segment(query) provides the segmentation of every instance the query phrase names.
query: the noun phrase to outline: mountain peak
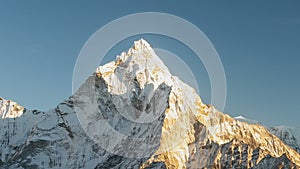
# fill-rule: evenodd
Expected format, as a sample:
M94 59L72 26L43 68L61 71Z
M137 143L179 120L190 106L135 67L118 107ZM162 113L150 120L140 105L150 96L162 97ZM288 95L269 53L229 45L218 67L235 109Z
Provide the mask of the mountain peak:
M105 80L112 84L112 86L121 85L121 84L126 86L126 83L136 78L142 88L147 84L151 83L154 84L154 90L163 82L172 87L172 79L173 77L166 66L163 62L157 55L146 40L140 39L141 40L135 41L133 47L129 49L127 53L123 52L115 58L116 60L104 65L97 68L96 73L98 76L102 76ZM114 76L110 75L114 74Z
M6 100L0 97L0 118L4 119L5 118L14 118L18 117L22 115L24 111L24 107L21 106L15 102L10 100Z
M122 52L119 56L118 54L116 58L116 63L119 63L121 61L125 61L128 57L136 55L145 59L151 59L160 60L159 57L149 57L149 55L146 55L146 53L153 52L155 51L153 49L147 41L143 39L138 39L140 40L134 41L133 46L129 49L128 50L126 54L126 52Z
M134 45L133 47L136 51L137 50L152 49L150 45L146 40L142 39L136 41L134 41Z
M257 165L261 162L261 164L268 154L273 158L278 160L284 153L293 163L300 164L300 157L296 151L291 149L276 137L269 133L267 129L253 121L252 120L250 125L246 119L240 116L239 121L217 110L212 106L202 103L201 99L195 91L190 87L177 78L171 75L168 69L150 46L145 40L140 40L135 42L133 47L126 53L123 52L115 61L99 67L98 76L104 80L109 92L115 96L114 101L120 112L130 112L135 109L131 109L123 110L127 106L132 107L134 98L145 98L137 102L143 103L140 107L144 108L151 104L148 102L155 96L154 93L160 84L167 84L171 89L168 99L168 108L164 111L165 117L163 127L160 144L162 145L148 162L163 162L170 168L174 164L168 164L170 158L177 168L184 168L188 162L185 157L189 156L192 160L194 155L189 149L197 150L197 145L216 144L220 146L229 146L229 149L243 150L244 145L248 145L247 150L251 156L259 155L255 161L243 164L250 168ZM221 160L225 154L220 150L216 150L216 161ZM203 162L193 162L189 161L191 168ZM201 140L196 133L196 131L203 134ZM163 101L156 98L154 99L156 104ZM168 147L173 147L170 153ZM242 151L236 153L241 155ZM227 166L228 169L233 166Z

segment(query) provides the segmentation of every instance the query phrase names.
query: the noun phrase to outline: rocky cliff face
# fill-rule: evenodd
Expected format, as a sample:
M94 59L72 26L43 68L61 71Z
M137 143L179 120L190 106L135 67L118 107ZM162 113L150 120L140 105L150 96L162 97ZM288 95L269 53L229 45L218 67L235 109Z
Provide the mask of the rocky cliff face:
M172 76L166 67L152 49L148 43L139 39L127 53L122 53L115 61L99 67L95 73L91 75L75 94L61 103L54 109L44 112L33 110L27 110L15 103L1 99L0 104L1 109L0 134L0 168L300 168L300 156L298 152L287 145L261 125L238 121L231 117L216 110L213 106L204 104L194 90L176 77Z

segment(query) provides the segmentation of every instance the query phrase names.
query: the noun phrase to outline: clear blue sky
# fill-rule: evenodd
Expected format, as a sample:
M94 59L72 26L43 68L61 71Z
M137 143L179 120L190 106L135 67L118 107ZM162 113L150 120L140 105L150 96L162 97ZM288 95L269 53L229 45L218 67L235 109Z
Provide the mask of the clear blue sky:
M228 90L225 112L233 116L241 115L258 120L267 125L286 125L300 127L300 75L300 1L293 0L281 1L267 0L263 1L176 1L125 1L108 1L104 3L100 1L28 1L0 1L0 96L6 99L14 100L28 108L46 110L54 107L61 101L71 95L72 89L72 75L75 62L79 52L86 41L94 32L107 23L122 16L138 12L164 12L176 15L185 19L196 25L210 38L219 54L224 66L227 80ZM174 40L159 36L147 35L130 38L119 44L118 48L112 50L106 60L111 60L123 46L125 51L131 45L131 41L143 36L152 46L167 49L182 57L192 69L198 71L197 79L200 86L200 95L207 104L210 100L210 85L205 70L201 66L201 62L189 57L194 54Z

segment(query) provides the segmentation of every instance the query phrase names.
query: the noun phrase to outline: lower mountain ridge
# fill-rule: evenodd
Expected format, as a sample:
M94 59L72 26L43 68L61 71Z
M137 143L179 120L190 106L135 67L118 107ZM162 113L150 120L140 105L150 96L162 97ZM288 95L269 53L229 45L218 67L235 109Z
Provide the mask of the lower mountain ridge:
M212 106L203 103L198 95L193 89L171 74L168 69L145 40L140 40L135 42L133 47L116 58L116 60L99 67L82 85L76 93L62 102L55 108L45 112L34 110L29 110L12 101L0 99L0 127L0 168L98 168L189 168L194 169L199 168L300 168L300 159L299 148L290 141L294 139L277 128L268 129L258 123L248 123L244 120L235 119L219 111Z

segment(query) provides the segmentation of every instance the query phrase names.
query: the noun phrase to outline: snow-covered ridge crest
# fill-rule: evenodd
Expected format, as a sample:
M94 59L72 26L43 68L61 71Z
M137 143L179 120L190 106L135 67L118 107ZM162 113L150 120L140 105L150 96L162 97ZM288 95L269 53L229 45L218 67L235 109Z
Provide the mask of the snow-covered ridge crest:
M17 104L17 103L10 100L6 100L0 97L0 115L2 119L5 118L14 118L18 117L22 115L24 111L24 107L21 106Z

